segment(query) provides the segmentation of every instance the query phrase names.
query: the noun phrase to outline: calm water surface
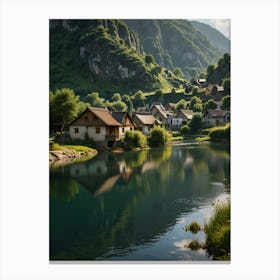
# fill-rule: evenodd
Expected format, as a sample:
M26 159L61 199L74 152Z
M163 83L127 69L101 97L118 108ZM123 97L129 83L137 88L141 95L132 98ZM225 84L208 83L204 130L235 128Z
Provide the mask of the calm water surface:
M208 221L213 211L212 201L230 199L225 187L229 185L230 157L228 147L190 144L138 152L125 152L120 154L108 153L100 153L94 158L85 162L58 167L50 169L50 260L139 260L152 261L171 260L204 261L211 260L205 250L192 251L184 246L191 240L196 239L204 242L205 236L202 230L197 235L185 231L183 227L195 220L202 225Z

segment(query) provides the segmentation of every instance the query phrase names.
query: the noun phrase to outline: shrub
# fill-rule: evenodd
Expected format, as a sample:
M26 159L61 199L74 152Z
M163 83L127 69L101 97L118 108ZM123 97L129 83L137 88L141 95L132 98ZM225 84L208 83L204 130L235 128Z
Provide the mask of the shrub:
M209 135L211 141L214 142L225 141L229 141L230 139L230 124L225 125L227 126L221 127L214 127L210 130L208 135Z
M190 135L190 129L188 125L184 125L180 128L180 132L182 136L186 137L186 136Z
M168 142L169 138L169 135L166 129L161 127L155 127L150 131L150 135L148 138L148 142L151 147L161 147L165 146Z
M201 129L203 123L202 114L200 113L194 113L192 119L190 121L189 126L191 130L192 131L194 132L199 130L200 129Z
M146 64L154 64L154 57L151 55L147 55L146 54L145 59Z
M185 227L185 230L188 231L188 230L195 234L199 231L201 230L201 228L199 224L195 221L194 220L191 224Z
M230 249L230 203L222 205L217 208L210 222L206 225L204 230L206 234L206 248L210 255L213 255L214 259L221 259L225 260L229 259Z
M126 145L128 149L139 148L143 148L147 146L147 140L145 136L139 131L126 131L125 134L124 139L125 145Z
M197 250L203 247L202 246L197 240L193 240L188 244L188 248L190 248L192 250Z

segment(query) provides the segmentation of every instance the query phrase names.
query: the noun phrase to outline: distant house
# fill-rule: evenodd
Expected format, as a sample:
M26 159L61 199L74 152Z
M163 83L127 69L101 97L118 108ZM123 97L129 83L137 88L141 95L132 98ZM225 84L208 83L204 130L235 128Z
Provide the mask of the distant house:
M224 87L217 84L209 84L207 88L205 90L205 95L216 94L216 93L220 93L224 92Z
M206 79L204 78L200 78L196 80L197 85L202 86L204 86L206 83Z
M217 109L208 109L204 114L204 122L205 126L214 126L223 125L228 122L230 122L230 114L228 111Z
M84 140L87 138L93 140L97 144L101 146L109 147L113 145L115 141L120 140L124 133L122 128L127 126L122 123L116 120L112 115L113 112L108 111L107 109L91 107L89 107L73 121L69 124L70 138L74 140ZM127 121L127 116L123 118ZM130 129L131 125L128 125L129 129ZM125 128L124 132L127 128Z
M180 128L183 124L183 121L185 121L187 125L188 124L192 118L194 112L192 111L194 110L185 110L181 109L178 113L171 121L171 127L172 129L176 129Z
M136 127L136 129L143 132L143 134L148 135L151 129L156 125L160 124L160 122L156 120L154 116L150 113L135 113L132 119Z
M161 123L166 124L168 119L169 114L163 106L162 104L156 104L152 106L151 106L150 110L154 117L161 122Z

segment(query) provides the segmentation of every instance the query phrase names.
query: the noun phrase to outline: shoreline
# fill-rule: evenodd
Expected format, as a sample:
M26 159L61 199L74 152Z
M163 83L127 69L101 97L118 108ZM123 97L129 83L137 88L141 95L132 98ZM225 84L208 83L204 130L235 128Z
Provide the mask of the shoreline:
M94 149L93 148L91 152L81 152L74 149L68 148L66 149L54 150L50 150L49 153L49 164L51 167L69 164L74 162L79 161L87 160L96 156L98 152Z

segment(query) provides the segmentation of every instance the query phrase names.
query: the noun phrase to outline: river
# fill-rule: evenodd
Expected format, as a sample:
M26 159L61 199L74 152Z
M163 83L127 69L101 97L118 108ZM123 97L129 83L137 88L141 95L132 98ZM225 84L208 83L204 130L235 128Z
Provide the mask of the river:
M196 234L184 230L185 226L195 220L202 225L208 221L214 210L213 202L220 200L229 200L230 173L230 160L229 147L218 145L214 146L209 144L182 144L162 149L154 149L135 152L111 153L100 152L95 158L84 162L50 168L50 260L77 260L108 261L112 260L139 261L211 261L211 258L204 249L193 251L185 246L191 240L206 241L203 230Z

